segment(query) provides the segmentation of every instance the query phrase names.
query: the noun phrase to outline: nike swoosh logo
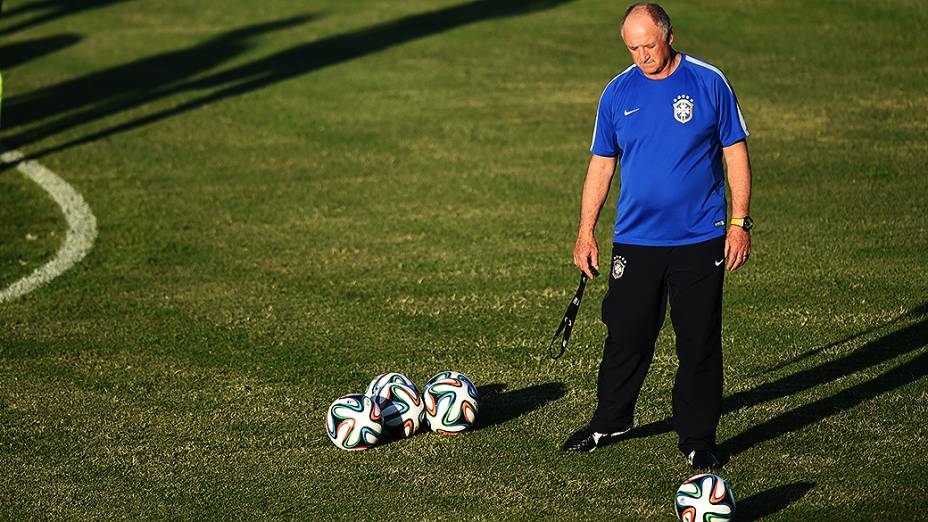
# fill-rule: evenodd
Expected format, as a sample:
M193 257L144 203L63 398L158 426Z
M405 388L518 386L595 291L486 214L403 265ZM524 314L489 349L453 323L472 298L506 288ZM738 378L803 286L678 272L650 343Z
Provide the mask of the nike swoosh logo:
M715 261L715 265L716 267L721 265L725 260L723 257L721 260Z
M635 109L628 111L630 110L625 110L624 113L625 116L627 116L631 114L640 110L640 108L635 108Z

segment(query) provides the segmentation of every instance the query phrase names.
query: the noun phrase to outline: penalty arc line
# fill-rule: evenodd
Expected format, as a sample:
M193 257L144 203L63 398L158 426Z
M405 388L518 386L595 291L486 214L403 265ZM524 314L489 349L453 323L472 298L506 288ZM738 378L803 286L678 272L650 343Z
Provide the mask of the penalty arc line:
M65 239L53 259L30 274L0 291L0 303L10 301L26 294L59 276L84 258L93 247L97 234L96 218L82 196L70 185L60 177L34 160L26 160L22 153L0 146L0 160L5 165L15 165L19 171L46 191L62 210L67 224L67 231Z

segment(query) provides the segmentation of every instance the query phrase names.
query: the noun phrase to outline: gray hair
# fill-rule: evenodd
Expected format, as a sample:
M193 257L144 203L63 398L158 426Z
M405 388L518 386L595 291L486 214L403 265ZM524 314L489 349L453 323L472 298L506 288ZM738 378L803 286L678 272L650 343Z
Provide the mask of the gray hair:
M625 12L622 19L622 26L624 27L625 19L634 11L642 9L649 15L652 20L660 29L662 33L662 37L667 41L672 31L672 25L669 17L667 13L659 4L639 2L629 6Z

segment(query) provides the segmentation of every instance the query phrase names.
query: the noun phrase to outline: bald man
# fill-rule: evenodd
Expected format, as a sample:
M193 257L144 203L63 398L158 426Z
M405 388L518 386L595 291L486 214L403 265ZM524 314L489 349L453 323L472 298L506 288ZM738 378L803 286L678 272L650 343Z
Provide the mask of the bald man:
M608 83L600 99L591 148L592 156L583 187L578 238L573 253L574 263L590 277L599 263L599 249L593 232L618 163L620 180L609 275L609 289L602 306L602 319L608 330L598 376L597 407L590 423L573 434L562 447L566 451L591 451L619 439L632 428L635 404L653 356L655 343L669 301L679 366L673 391L673 426L679 437L678 447L694 468L717 468L716 432L721 412L722 386L721 315L723 272L738 270L750 257L750 216L751 173L746 141L748 131L732 88L720 69L673 49L674 33L668 14L657 4L630 5L623 18L621 35L634 63ZM723 159L732 196L731 220L727 213Z

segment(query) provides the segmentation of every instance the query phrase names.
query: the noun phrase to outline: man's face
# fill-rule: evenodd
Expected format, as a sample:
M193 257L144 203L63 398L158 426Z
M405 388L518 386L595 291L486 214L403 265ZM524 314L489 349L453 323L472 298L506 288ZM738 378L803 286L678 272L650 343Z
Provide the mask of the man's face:
M648 76L659 75L668 69L672 54L671 45L673 41L672 32L665 41L660 27L656 25L647 13L641 12L634 12L628 16L622 28L622 36L635 64Z

